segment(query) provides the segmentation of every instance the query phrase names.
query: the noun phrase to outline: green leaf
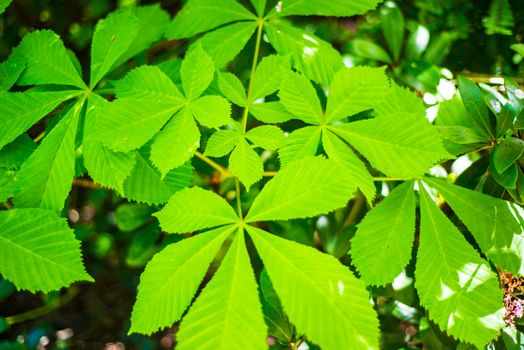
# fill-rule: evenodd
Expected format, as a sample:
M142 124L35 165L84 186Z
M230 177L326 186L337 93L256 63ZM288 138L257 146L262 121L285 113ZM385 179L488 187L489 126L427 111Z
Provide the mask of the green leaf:
M194 117L200 124L210 128L217 128L232 123L231 114L231 104L225 99L223 97L211 95L207 95L199 98L191 103L190 107Z
M514 19L510 4L508 0L493 0L490 7L489 11L489 15L487 19L483 23L486 29L486 33L489 35L497 34L508 35L512 35L512 29L514 25Z
M238 350L258 350L267 349L266 340L267 328L264 321L257 289L257 285L245 244L243 231L239 231L236 236L227 254L210 282L206 286L181 323L180 330L177 334L177 347L181 349ZM205 319L208 326L202 328L202 319Z
M507 138L502 140L499 144L495 145L492 155L494 165L498 173L502 173L508 169L512 165L521 157L524 151L524 143L522 140L515 138Z
M201 45L212 58L217 69L223 68L228 63L236 57L244 47L257 28L257 23L252 21L242 22L229 25L215 30L206 34L201 38L195 42L196 46Z
M466 110L469 112L470 117L475 124L488 135L492 135L489 112L480 89L474 82L469 79L462 76L458 76L458 85L461 97Z
M96 131L96 137L112 150L119 152L127 152L141 147L153 137L180 108L182 104L174 104L167 100L157 100L133 98L121 98L110 103L98 113L106 115L104 119L97 119Z
M118 59L113 65L112 69L118 67L123 63L141 52L150 48L153 43L161 39L164 35L166 29L170 22L170 18L167 12L161 9L160 4L154 4L154 5L131 7L130 10L136 17L139 23L138 32L128 48Z
M433 38L432 39L429 46L425 52L423 56L423 60L429 64L436 65L440 65L448 55L451 49L454 39L454 34L449 32L443 31Z
M65 287L76 281L93 281L83 267L80 249L80 242L76 240L73 230L69 228L65 220L48 211L39 209L15 209L0 212L0 273L8 280L14 283L17 288L33 292L40 291L47 292Z
M271 44L279 54L285 56L290 54L292 64L296 69L303 73L309 78L314 81L321 84L329 84L333 77L334 73L344 66L340 54L328 42L324 41L310 33L294 27L284 22L271 21L266 24L264 28Z
M158 219L164 231L172 233L185 233L228 224L234 224L239 220L234 210L224 199L213 192L202 189L198 187L194 187L184 189L174 194L162 210L154 214Z
M279 128L275 126L271 125L263 125L249 130L246 134L246 138L250 141L256 146L261 147L267 150L275 150L282 146L286 142L286 138L283 131Z
M510 46L512 50L513 50L519 54L520 55L524 57L524 44L514 44Z
M408 59L412 60L419 59L427 47L430 39L430 33L428 29L422 24L414 23L411 26L408 21L408 28L410 32L406 44L404 56Z
M115 190L122 195L124 191L123 185L125 180L130 174L136 162L136 152L125 153L113 151L104 146L102 142L95 139L96 135L96 120L100 119L107 118L107 114L99 113L108 102L94 93L89 100L88 109L84 129L84 138L82 146L83 158L84 164L90 176L94 182Z
M216 157L221 157L226 155L230 153L241 139L242 135L238 131L234 130L218 130L208 139L205 152L205 156Z
M479 348L483 348L488 342L496 337L503 325L504 307L498 279L496 275L474 249L467 242L463 236L437 207L426 192L421 187L421 217L420 240L417 257L415 276L415 285L422 305L428 309L430 318L449 334L460 340L474 344Z
M198 34L228 23L240 20L256 20L256 16L234 0L225 0L218 2L214 0L190 0L186 6L179 12L167 30L167 38L174 39L188 38Z
M356 55L360 57L374 61L384 62L389 64L393 63L387 52L380 46L371 41L364 39L359 39L357 38L350 41L349 46L351 51Z
M17 138L21 134L26 131L33 125L52 111L61 103L74 97L78 93L73 91L47 92L35 92L31 91L11 93L6 91L0 91L0 149Z
M262 161L260 157L247 142L245 139L241 139L231 154L229 161L229 167L232 173L239 178L239 179L246 188L249 192L250 187L261 179L264 170Z
M26 62L25 58L15 55L11 55L8 59L0 64L0 90L10 90L19 78L26 67L27 62Z
M58 212L62 210L66 199L69 193L75 172L75 142L80 115L83 105L83 101L78 101L64 116L22 166L18 175L17 188L14 199L14 206L50 209Z
M267 0L250 0L251 3L255 9L258 16L258 17L262 18L263 17L265 13L265 9L267 5Z
M315 89L309 80L304 75L296 73L292 71L288 71L283 78L278 95L282 104L286 109L289 112L294 115L299 119L310 124L318 124L322 123L322 107Z
M167 202L173 193L187 186L190 182L192 178L192 166L188 163L178 168L173 169L163 178L160 173L149 160L148 154L142 151L136 153L136 163L130 175L124 182L124 194L127 199L150 204L159 204Z
M424 180L436 188L471 233L488 259L493 261L499 267L515 274L524 274L524 263L523 259L524 253L524 213L518 205L477 192L449 184L444 181L429 178Z
M253 241L285 310L290 319L296 326L298 331L307 335L308 339L325 349L378 349L378 318L369 301L369 295L362 281L354 277L352 273L335 258L309 247L277 237L259 229L248 225L246 228Z
M125 258L125 264L130 267L137 267L141 268L146 265L157 251L156 243L162 234L161 230L158 225L152 224L154 225L146 225L135 233L127 251Z
M293 339L294 327L289 320L287 316L284 312L279 298L273 287L266 269L263 269L260 274L260 286L262 306L264 313L264 317L268 326L268 333L272 336L276 337L281 343L288 342Z
M294 118L285 108L280 102L267 102L265 103L255 104L251 105L249 110L252 115L257 119L265 123L279 123L287 121Z
M0 14L2 14L12 1L13 0L0 0Z
M382 32L395 61L398 61L402 47L404 35L404 18L401 12L395 3L391 1L387 1L381 9L380 12L380 20Z
M381 285L392 282L402 271L410 260L415 231L415 215L416 205L413 187L413 181L408 181L394 189L391 193L366 215L359 225L355 236L351 241L351 255L353 263L363 278L368 284Z
M16 190L16 181L17 171L0 168L0 202L6 202L9 198L13 197Z
M374 113L378 116L396 113L411 113L423 116L426 116L426 109L423 100L407 88L401 87L393 82L391 82L391 88L390 92L381 103L377 104L374 108ZM442 103L448 102L446 100Z
M0 168L13 169L19 169L22 164L26 161L36 148L35 142L26 134L22 134L13 141L0 150Z
M452 157L443 149L437 130L429 123L425 117L412 114L392 114L372 119L364 120L342 125L330 126L330 129L353 146L367 158L374 167L392 177L407 179L421 176L432 166L438 162Z
M137 35L139 27L139 22L137 18L130 9L113 12L104 19L99 21L96 26L91 47L91 65L90 88L92 88L109 72L111 68L118 59L129 47Z
M255 71L252 88L251 101L252 102L272 94L277 91L280 87L283 75L288 71L289 65L286 59L280 56L274 55L270 55L264 57L258 65Z
M212 58L198 45L196 48L188 52L183 60L180 73L181 73L182 83L187 101L191 101L197 99L209 86L213 80L215 70Z
M321 139L321 128L314 126L308 126L306 127L294 130L287 138L286 144L279 149L279 157L282 167L285 167L294 160L315 156Z
M348 173L347 173L353 180L355 184L365 196L370 204L372 202L375 196L376 189L374 183L373 178L368 171L364 163L358 158L347 144L334 134L328 131L322 133L322 142L324 150L330 159L335 161L344 167Z
M353 67L354 68L340 70L334 77L330 89L326 112L326 122L333 122L358 113L375 107L385 98L390 91L388 79L385 74L385 68Z
M200 145L200 133L189 108L185 107L174 116L156 136L151 147L151 160L156 167L160 170L163 177L172 169L182 165L191 158Z
M364 13L375 8L380 1L381 0L354 0L350 1L344 0L332 0L328 2L321 0L283 0L268 14L269 18L294 15L304 15L333 16L348 17Z
M242 83L234 74L227 72L219 72L218 75L218 83L220 91L225 97L233 103L241 107L245 107L247 102L247 98L245 89Z
M130 232L136 230L150 220L151 220L151 215L154 211L154 209L147 205L127 203L119 206L118 207L115 212L115 221L117 226L120 231L126 232Z
M245 220L251 222L273 220L282 220L311 217L337 209L346 205L356 189L352 179L345 176L343 170L336 162L320 157L308 157L294 162L280 171L276 176L267 183L255 200Z
M477 144L481 144L485 141L483 137L479 135L473 130L467 127L459 126L439 126L438 130L442 138L454 144L464 145Z
M228 226L209 231L168 246L154 257L147 265L140 279L137 298L133 308L129 333L137 333L150 334L171 325L182 317L203 279L214 257L224 241L236 227Z
M512 189L516 189L516 185L518 178L518 168L517 164L513 164L509 166L506 170L502 172L498 172L494 164L493 153L490 155L489 173L498 184L506 188Z
M144 99L157 100L161 99L165 102L169 102L175 105L182 105L185 101L184 97L169 77L161 71L157 66L139 66L130 72L122 79L115 83L116 93L118 98L127 98Z
M87 87L78 73L59 36L50 30L39 30L25 35L19 46L15 49L13 55L24 57L27 61L27 65L26 69L17 83L23 85L48 84L59 84L76 86L81 89L85 89Z

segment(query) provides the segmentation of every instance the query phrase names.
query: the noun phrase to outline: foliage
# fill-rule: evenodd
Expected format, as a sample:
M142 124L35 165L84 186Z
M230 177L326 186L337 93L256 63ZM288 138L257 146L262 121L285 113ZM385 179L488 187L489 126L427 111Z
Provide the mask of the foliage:
M101 266L89 263L90 256L106 257L113 248L113 236L105 231L117 230L126 246L125 265L143 269L126 333L131 337L162 332L176 324L176 349L297 349L305 342L310 349L451 348L518 346L521 331L519 317L506 301L519 304L520 298L504 284L509 275L518 280L524 272L524 181L523 164L524 93L518 79L506 78L499 88L458 75L454 89L452 72L441 67L461 33L449 28L432 37L427 26L407 17L401 2L379 4L379 0L285 1L188 0L173 19L158 5L121 7L95 25L86 66L50 28L28 32L0 66L0 199L6 210L0 211L0 280L21 291L50 293L78 282L95 282ZM328 40L299 25L300 21L325 21L322 17L347 18L358 15L378 18L377 26L363 25L362 36L348 40L348 57ZM77 226L72 204L82 184L90 188L89 201L98 203L113 197L115 229ZM509 1L493 0L484 23L486 35L510 35L517 21ZM87 255L85 267L80 249L94 230L99 230L94 250L83 249ZM25 319L14 316L0 319L0 333ZM513 43L512 49L523 58L522 44ZM471 163L467 169L456 170L461 161ZM98 218L108 209L98 204ZM388 333L392 323L397 339ZM0 13L10 4L0 2ZM431 7L442 12L446 4ZM408 325L415 333L401 330Z

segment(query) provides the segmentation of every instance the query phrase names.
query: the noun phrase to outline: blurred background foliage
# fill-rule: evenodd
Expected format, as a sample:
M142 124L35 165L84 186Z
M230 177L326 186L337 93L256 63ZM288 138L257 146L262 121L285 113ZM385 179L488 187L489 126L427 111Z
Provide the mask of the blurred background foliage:
M510 46L523 42L524 31L524 6L521 0L399 0L385 2L376 10L362 16L348 18L298 17L292 19L295 24L329 42L343 54L346 65L388 66L387 71L397 84L416 90L425 102L428 118L434 119L442 102L451 100L455 93L459 73L480 84L489 107L495 115L500 113L490 100L508 97L502 76L509 77L517 84L522 84L524 75L523 49L520 54ZM76 180L65 214L82 242L86 265L97 283L77 285L57 293L35 295L25 292L16 292L12 284L0 279L0 316L0 337L0 350L15 349L168 349L173 347L176 327L149 337L127 334L130 313L141 271L153 254L180 237L162 233L156 220L149 215L158 208L128 202L112 192L98 188L87 180ZM5 60L24 35L32 30L48 28L58 33L84 66L89 67L89 45L96 22L117 8L158 3L154 1L118 0L15 0L0 18L0 61ZM442 333L428 319L418 302L412 283L413 260L406 273L386 288L372 288L381 320L383 349L468 349ZM314 246L337 257L346 262L350 239L366 211L366 201L360 195L348 208L320 218L273 224L272 231L290 239ZM504 179L482 179L490 162L489 153L479 152L470 160L461 185L499 196L510 196L521 204L520 187L508 187ZM134 59L133 65L156 62L175 57L181 57L190 44L189 40L162 41ZM234 196L234 182L217 183L213 169L198 160L194 160L195 173L204 175L194 178L193 184L209 183L226 198ZM276 336L268 341L276 349L290 348L289 341L298 337L284 315L265 307L264 312L281 321L281 329L271 332ZM251 57L251 43L229 67L242 78L247 78ZM517 328L507 332L490 347L522 349L516 340L521 326L517 323ZM162 8L174 16L185 2L184 1L160 1ZM271 303L272 289L262 273L262 294L266 306ZM460 174L450 163L441 170ZM255 194L252 190L242 201L250 202ZM379 192L387 193L388 187L377 183ZM128 70L114 72L116 79ZM264 46L264 54L270 53L269 46ZM524 190L524 182L519 180L519 184ZM523 179L521 171L516 179ZM478 167L470 166L474 160Z

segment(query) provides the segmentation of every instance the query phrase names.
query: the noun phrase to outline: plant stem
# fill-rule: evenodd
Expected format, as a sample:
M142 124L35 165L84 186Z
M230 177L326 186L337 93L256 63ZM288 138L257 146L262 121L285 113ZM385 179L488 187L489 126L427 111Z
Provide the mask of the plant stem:
M380 181L402 181L406 179L403 179L397 178L381 177L373 177L373 181L377 182Z
M263 27L264 23L263 19L258 19L258 25L256 37L256 41L254 54L253 58L251 71L247 94L247 102L243 112L242 120L241 125L242 123L242 129L245 133L247 126L247 121L248 117L249 107L251 103L252 93L252 89L258 58L261 42Z
M217 163L212 160L201 153L197 151L195 151L195 156L196 156L203 161L220 173L221 177L226 178L230 176L229 171L224 168Z
M42 316L68 303L75 297L78 292L78 288L70 288L64 296L60 298L57 302L44 305L35 309L15 315L5 318L6 322L11 325L23 322L37 318Z
M266 177L272 177L277 175L279 173L276 171L265 171L267 172L263 172L263 176Z
M362 205L365 201L364 196L359 193L357 196L356 196L350 211L346 219L343 223L341 227L344 228L350 225L355 223L357 218L360 213L360 209L362 208Z

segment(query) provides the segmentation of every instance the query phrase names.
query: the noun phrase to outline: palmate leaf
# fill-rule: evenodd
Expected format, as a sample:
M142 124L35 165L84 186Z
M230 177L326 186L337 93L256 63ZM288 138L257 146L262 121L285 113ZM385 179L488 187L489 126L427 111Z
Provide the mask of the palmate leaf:
M170 101L174 104L182 103L184 97L169 77L158 67L144 65L132 70L124 78L119 80L114 83L116 90L116 94L118 98L127 98L161 99Z
M355 236L351 241L351 256L354 264L367 284L382 285L393 281L395 277L399 275L410 260L415 230L415 212L416 206L413 188L413 181L407 181L393 190L387 197L368 213L359 225Z
M471 343L480 348L484 347L486 343L496 337L503 325L504 306L497 276L473 248L467 242L463 236L437 207L421 185L421 217L420 240L417 256L415 276L415 285L422 305L428 309L430 318L434 320L444 331L460 340Z
M14 209L0 212L0 272L4 278L14 283L17 288L33 292L40 291L47 292L65 287L76 281L93 281L83 266L80 248L80 243L75 237L73 230L69 228L65 220L56 216L53 212L40 209Z
M136 163L136 152L133 151L128 153L116 152L104 146L102 142L96 139L96 120L102 118L107 118L107 114L99 113L108 102L104 99L96 94L92 94L88 101L88 109L85 121L83 142L82 145L84 165L93 181L105 187L116 190L120 194L124 193L123 183L130 174Z
M287 111L283 105L279 102L268 102L264 103L260 103L251 105L249 112L257 119L265 123L270 123L268 124L276 123L280 123L285 122L294 118L294 116Z
M5 91L0 91L0 149L17 138L21 134L26 131L34 124L51 112L61 103L78 95L78 92L74 91L40 92L27 91L22 93L17 92L13 93Z
M236 57L245 46L257 28L257 23L252 21L231 24L208 33L194 43L190 49L190 52L194 46L201 46L212 58L217 69L224 67L229 62Z
M153 164L150 162L148 150L145 146L145 148L135 152L136 156L136 163L129 176L124 183L124 194L126 198L139 202L150 204L161 204L167 202L175 192L184 188L190 183L193 176L193 167L188 163L183 165L170 171L163 177Z
M245 219L246 222L251 222L273 220L281 220L310 217L337 209L346 205L356 189L354 182L347 176L343 170L336 162L320 157L308 157L294 162L280 171L278 175L269 181L255 200Z
M378 349L378 322L376 314L369 302L369 294L366 290L363 282L354 277L350 271L332 256L320 252L310 247L286 240L254 227L247 225L246 229L252 239L287 315L301 333L305 333L310 340L325 349Z
M75 142L80 115L83 105L83 99L74 105L69 110L22 166L18 175L17 188L13 202L18 207L42 208L60 211L63 207L71 187L72 180L75 174Z
M172 169L181 165L188 161L200 145L200 132L197 125L194 120L189 108L185 107L174 116L156 136L151 147L151 160L156 167L160 170L163 176Z
M287 137L286 143L279 151L279 157L282 167L285 167L294 160L303 159L301 158L315 156L321 139L322 129L316 126L306 126L306 127L295 130Z
M237 215L233 209L224 199L213 192L202 189L198 187L184 189L174 194L164 208L160 211L154 214L158 219L163 230L172 233L184 233L229 224L234 224L239 220Z
M267 332L258 295L257 285L245 244L242 229L236 236L217 272L198 298L182 321L180 330L177 334L177 349L244 350L260 350L268 348L265 341ZM202 327L204 319L206 326Z
M14 49L13 55L24 57L27 61L27 65L26 69L18 81L19 85L50 84L58 84L75 86L81 89L87 88L75 67L60 38L57 34L50 30L42 30L40 31L35 31L25 35L18 47Z
M280 88L282 77L289 69L289 63L287 59L281 56L275 55L270 55L264 57L257 66L253 80L253 83L251 97L251 102L272 94Z
M425 115L426 112L423 100L407 88L401 87L392 81L390 92L382 102L373 106L375 115L379 116L402 112L406 113L410 113L418 115ZM440 104L441 107L444 104Z
M432 166L439 161L453 157L444 150L437 131L427 120L424 116L404 113L400 114L395 114L354 122L342 125L328 126L331 130L353 146L366 157L373 166L389 176L405 179L421 176Z
M331 45L310 33L292 26L284 22L271 21L264 26L266 33L271 44L279 54L285 56L290 54L292 65L298 70L317 83L326 84L330 83L335 73L343 67L342 57Z
M283 77L278 95L282 104L286 109L288 111L299 119L310 124L318 124L322 123L322 108L320 101L316 92L310 81L304 75L289 71Z
M124 152L135 150L142 146L152 138L182 105L182 101L178 104L174 104L168 100L156 100L133 98L122 98L108 104L101 113L106 114L105 118L97 120L96 133L97 139L103 142L106 146L115 151Z
M220 96L208 95L199 98L191 103L191 110L195 118L200 124L209 128L217 128L232 123L231 114L231 105L227 100Z
M154 257L147 265L141 276L137 298L132 312L130 333L139 333L150 334L158 330L171 325L180 318L190 304L212 261L225 239L232 233L236 226L228 226L209 231L168 246Z
M332 0L328 2L321 0L282 0L267 16L271 18L294 15L308 15L331 16L352 16L364 13L375 8L377 4L381 2L381 0L353 0L349 1L345 0Z
M426 181L437 189L459 218L473 235L476 241L488 259L492 260L497 266L514 274L524 275L524 263L523 259L524 253L524 214L521 208L515 204L488 196L487 195L449 184L443 181L428 178Z
M11 55L8 59L0 64L0 90L7 90L11 89L18 79L24 70L26 66L26 59L23 57Z
M356 185L367 199L370 204L375 197L376 188L375 187L373 178L367 169L365 164L357 157L349 146L336 135L328 131L324 131L322 134L322 145L328 157L341 165L349 172L348 174L353 180Z
M355 67L347 69L343 69L336 73L331 84L330 89L326 112L326 121L331 122L336 121L369 109L374 107L380 103L390 91L388 79L385 74L385 68Z
M201 46L197 45L194 49L188 52L183 60L180 72L185 95L187 100L190 101L194 100L200 96L210 85L214 78L215 67L212 59L207 52L203 50Z
M234 74L227 72L219 72L218 75L218 83L220 91L228 100L237 105L241 107L245 106L247 102L247 98L245 89L242 83Z
M246 138L250 141L256 146L261 147L268 150L275 150L285 143L286 137L284 133L281 129L276 126L272 125L263 125L249 130L246 134Z
M219 130L214 133L208 140L205 151L205 156L216 157L221 157L226 155L230 153L240 141L242 137L241 133L236 130L226 129L228 130Z
M110 69L117 60L129 47L137 35L139 27L139 22L136 16L132 13L131 8L110 13L105 19L99 21L96 26L91 47L91 66L90 87L93 88Z
M250 0L251 3L255 9L258 16L262 18L265 13L265 9L267 4L267 0Z
M228 23L240 20L256 20L256 16L249 11L244 7L234 0L225 0L218 2L214 0L190 0L186 6L179 12L167 30L167 37L170 39L188 38L198 34Z
M241 182L245 186L247 191L249 191L250 187L261 179L263 174L263 164L260 157L247 142L243 137L236 146L231 155L229 161L229 167L233 174L238 177Z
M35 142L26 134L23 134L18 137L12 142L7 145L0 150L0 168L11 169L19 169L22 164L26 161L36 148Z

